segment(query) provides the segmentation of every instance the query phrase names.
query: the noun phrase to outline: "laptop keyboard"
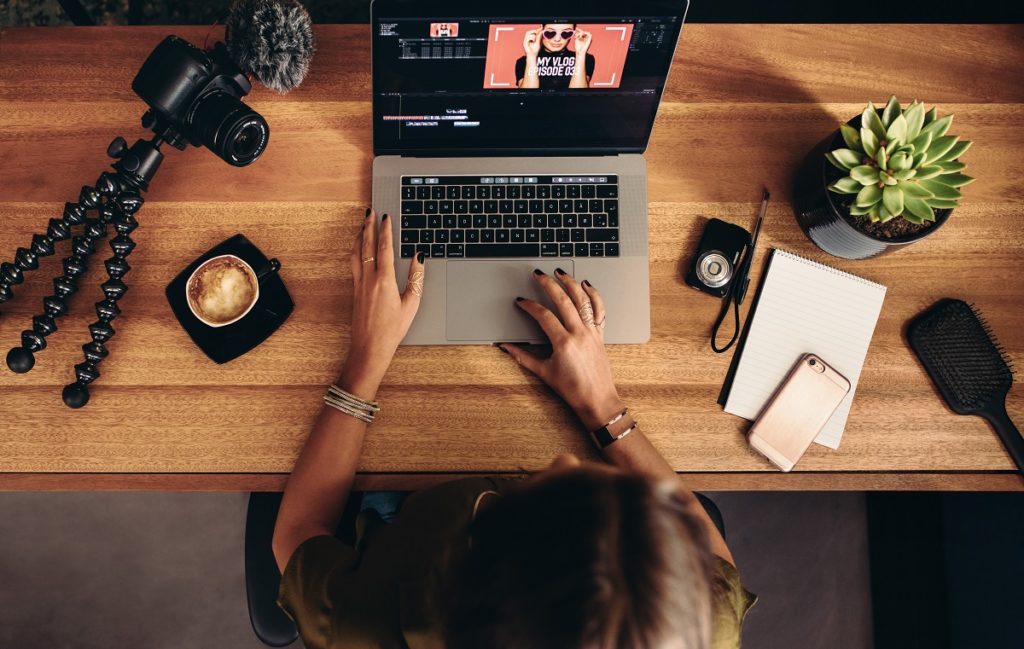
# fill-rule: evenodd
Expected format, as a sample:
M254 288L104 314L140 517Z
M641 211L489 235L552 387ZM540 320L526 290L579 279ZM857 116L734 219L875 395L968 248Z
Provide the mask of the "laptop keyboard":
M600 176L406 176L402 178L400 253L402 258L410 258L419 252L434 258L610 257L619 257L619 211L617 175Z

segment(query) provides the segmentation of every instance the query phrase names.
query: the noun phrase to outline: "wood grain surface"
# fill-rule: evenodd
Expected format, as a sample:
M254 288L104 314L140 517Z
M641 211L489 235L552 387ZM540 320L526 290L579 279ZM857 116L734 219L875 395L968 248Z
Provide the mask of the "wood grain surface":
M1024 162L1024 26L690 25L685 28L649 148L652 341L608 349L621 392L658 448L701 488L830 489L1021 489L1008 456L984 420L954 415L943 403L901 336L905 322L942 296L964 297L983 312L1012 361L1024 362ZM169 151L142 208L120 317L89 406L77 412L64 408L59 395L82 355L109 250L103 243L33 372L21 376L0 368L0 489L129 488L280 488L303 442L326 386L335 378L346 353L351 287L345 252L370 196L371 112L368 26L321 26L312 73L299 89L283 97L258 87L247 100L271 125L270 145L260 161L245 169L232 168L206 150ZM776 246L864 276L889 288L839 451L813 446L790 477L777 474L745 445L746 421L724 413L715 401L730 358L710 351L707 336L719 303L686 287L679 277L709 216L751 227L763 185L773 196L752 281L758 281L764 252ZM130 81L149 50L168 32L202 44L207 27L17 29L0 31L0 260L6 261L106 167L105 147L116 134L131 141L145 134L137 122L146 107L130 90ZM364 486L406 485L464 473L512 473L541 467L560 451L594 455L576 421L552 393L491 347L400 348L379 396L384 408L367 437L361 468ZM964 159L976 181L947 225L923 242L876 260L853 262L829 257L807 240L795 223L790 203L793 174L809 150L868 101L884 102L892 92L955 113L953 132L975 143ZM162 293L165 286L190 260L239 231L270 255L278 258L297 308L289 321L261 347L222 367L207 360L176 322ZM66 243L0 307L0 354L17 342L59 271ZM1018 384L1008 396L1010 417L1024 425L1024 393Z

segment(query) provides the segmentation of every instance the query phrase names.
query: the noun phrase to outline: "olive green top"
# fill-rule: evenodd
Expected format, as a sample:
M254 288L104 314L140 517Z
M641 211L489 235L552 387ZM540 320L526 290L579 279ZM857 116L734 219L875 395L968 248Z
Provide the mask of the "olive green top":
M468 539L468 529L481 498L505 492L514 482L481 478L452 481L408 496L394 522L385 523L372 511L362 513L357 521L357 544L353 548L330 536L310 537L297 548L288 563L281 582L278 604L294 619L307 649L343 646L347 649L444 649L437 594L448 567L460 559L468 544L457 539ZM713 606L714 612L713 649L732 649L740 646L740 627L744 616L756 598L742 587L737 569L719 558L715 564Z

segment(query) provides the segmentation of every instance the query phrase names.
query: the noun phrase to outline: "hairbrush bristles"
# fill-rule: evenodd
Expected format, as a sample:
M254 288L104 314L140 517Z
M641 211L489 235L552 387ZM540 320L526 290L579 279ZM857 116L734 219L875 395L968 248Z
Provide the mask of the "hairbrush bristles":
M912 347L952 408L962 414L972 414L997 401L1001 402L1012 383L1012 374L1004 351L994 342L991 328L973 306L958 300L944 300L915 320L908 333Z
M988 335L992 336L992 331L990 326L986 319L982 315L976 306L973 302L968 304L971 311L978 320L982 327Z
M908 340L943 397L956 413L982 416L990 422L1020 472L1024 475L1024 439L1007 414L1005 402L1012 383L1012 371L1005 350L995 342L991 328L975 307L959 300L947 299L939 302L911 322L908 328Z
M1012 374L1013 363L1002 345L996 338L991 326L981 313L974 303L969 303L969 307L974 316L978 320L986 334L998 352L1003 362L1008 368Z

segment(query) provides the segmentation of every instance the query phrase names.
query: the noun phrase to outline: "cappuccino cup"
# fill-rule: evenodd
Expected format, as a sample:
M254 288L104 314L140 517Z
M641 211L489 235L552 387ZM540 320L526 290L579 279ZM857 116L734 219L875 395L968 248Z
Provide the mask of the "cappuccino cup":
M235 255L225 254L208 259L193 271L185 285L186 299L190 310L195 317L208 326L213 327L222 327L236 322L248 314L259 299L261 276L280 267L277 261L273 259L269 266L258 275L247 262Z

